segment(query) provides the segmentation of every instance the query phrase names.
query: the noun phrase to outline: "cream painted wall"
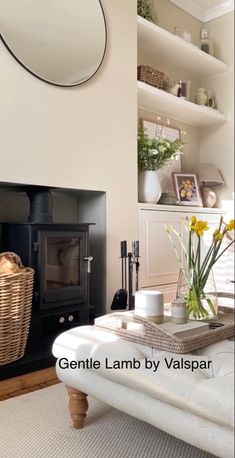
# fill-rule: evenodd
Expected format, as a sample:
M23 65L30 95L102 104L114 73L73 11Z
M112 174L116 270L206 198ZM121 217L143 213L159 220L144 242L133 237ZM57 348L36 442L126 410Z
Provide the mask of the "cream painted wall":
M203 129L200 134L200 162L212 162L216 164L225 180L225 186L218 188L217 193L220 198L219 204L231 211L235 210L232 194L234 190L234 13L232 12L207 23L206 26L209 30L214 46L217 57L231 65L229 73L224 74L205 79L202 83L204 88L211 89L216 98L219 109L226 114L228 118L228 122L218 128Z
M108 28L108 43L106 57L100 70L94 78L82 85L71 89L52 86L40 81L29 74L13 59L1 42L0 45L1 70L0 75L1 99L0 124L1 151L0 156L0 181L20 183L30 183L79 189L100 190L107 192L107 306L110 304L113 294L120 285L119 260L119 241L123 239L134 240L138 237L137 186L136 131L137 98L136 93L136 28L136 0L127 0L124 8L122 3L115 0L102 0Z
M192 38L192 42L196 45L199 45L200 41L200 36L201 22L180 8L173 4L168 0L154 0L156 5L156 10L158 14L159 23L158 25L172 33L174 33L174 28L178 26L180 30L185 31L183 30L190 32Z

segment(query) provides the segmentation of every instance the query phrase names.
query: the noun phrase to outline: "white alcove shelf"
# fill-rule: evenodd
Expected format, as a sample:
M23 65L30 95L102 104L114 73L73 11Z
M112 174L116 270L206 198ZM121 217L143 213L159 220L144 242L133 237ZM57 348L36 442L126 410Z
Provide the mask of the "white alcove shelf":
M138 87L138 108L146 110L158 114L160 114L191 125L199 127L204 127L217 125L225 123L227 120L226 116L220 112L214 109L205 106L197 105L193 103L165 92L142 82L138 81L137 83Z
M197 77L204 77L218 74L226 72L229 70L229 65L202 51L196 46L187 42L164 29L139 16L138 17L138 49L145 54L149 54L149 53L157 59L172 67L188 71L188 72Z

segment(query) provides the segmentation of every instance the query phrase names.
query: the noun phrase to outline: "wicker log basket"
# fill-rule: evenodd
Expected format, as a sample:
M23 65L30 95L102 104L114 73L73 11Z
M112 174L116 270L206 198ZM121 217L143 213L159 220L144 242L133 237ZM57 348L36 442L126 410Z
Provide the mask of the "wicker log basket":
M24 356L29 330L31 315L34 271L30 268L24 268L18 256L14 253L1 253L0 256L0 366L10 363L19 359Z

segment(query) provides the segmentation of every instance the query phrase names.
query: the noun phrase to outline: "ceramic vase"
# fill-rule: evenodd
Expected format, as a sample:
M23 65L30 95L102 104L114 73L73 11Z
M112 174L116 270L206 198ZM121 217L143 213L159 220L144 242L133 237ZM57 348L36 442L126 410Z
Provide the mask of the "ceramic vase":
M203 204L204 207L211 208L215 206L217 198L216 194L213 190L208 187L203 187L201 191Z
M156 204L159 200L161 196L161 187L159 177L157 171L145 171L139 173L138 184L138 194L139 202L146 203L151 203Z
M209 106L211 108L215 108L215 100L213 96L212 95L211 91L207 91L207 97L208 95L207 102L207 106Z
M206 105L207 103L207 97L208 99L207 93L205 88L198 88L195 99L196 104L201 105Z

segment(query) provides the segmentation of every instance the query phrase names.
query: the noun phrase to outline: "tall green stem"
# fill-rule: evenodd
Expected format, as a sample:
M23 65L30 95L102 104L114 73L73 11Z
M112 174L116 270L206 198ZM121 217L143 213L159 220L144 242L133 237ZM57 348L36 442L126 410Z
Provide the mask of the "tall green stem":
M188 254L188 266L190 272L192 265L192 232L190 229L189 235L189 239Z
M233 241L229 243L229 244L220 254L215 260L214 263L217 262L217 261L222 255L235 241L234 239Z

